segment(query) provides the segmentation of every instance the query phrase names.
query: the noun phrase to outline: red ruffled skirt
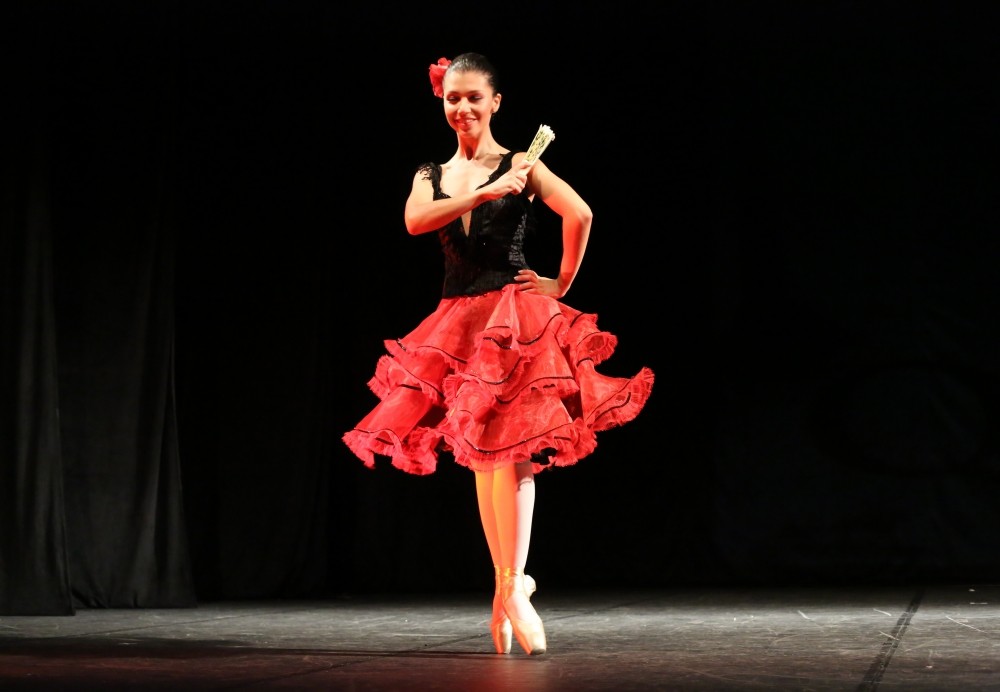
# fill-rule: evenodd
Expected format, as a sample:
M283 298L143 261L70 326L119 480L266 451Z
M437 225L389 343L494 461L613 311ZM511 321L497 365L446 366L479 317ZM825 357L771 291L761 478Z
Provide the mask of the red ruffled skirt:
M513 284L482 295L443 298L436 309L405 337L385 342L388 353L380 358L368 386L381 400L357 426L342 437L345 443L368 467L375 467L375 455L391 458L392 465L408 473L423 475L435 472L439 449L452 452L457 463L477 471L488 471L511 463L532 461L535 473L547 468L572 465L596 449L596 433L635 419L650 396L655 374L645 366L634 377L611 377L598 373L595 367L613 354L618 338L597 328L596 315L579 312L550 297L526 293Z

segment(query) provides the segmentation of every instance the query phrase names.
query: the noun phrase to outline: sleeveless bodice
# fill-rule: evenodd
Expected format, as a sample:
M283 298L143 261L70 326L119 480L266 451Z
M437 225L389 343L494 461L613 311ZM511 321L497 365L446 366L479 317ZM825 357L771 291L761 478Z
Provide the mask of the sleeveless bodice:
M535 218L531 201L526 191L518 195L509 195L480 204L472 210L468 235L460 217L437 230L444 257L444 277L442 297L469 296L499 289L513 281L517 271L528 267L524 253L524 243L527 235L535 228ZM440 189L441 169L440 164L428 163L418 167L433 184L434 199L450 198ZM513 152L508 152L502 158L497 168L479 188L491 183L511 168Z

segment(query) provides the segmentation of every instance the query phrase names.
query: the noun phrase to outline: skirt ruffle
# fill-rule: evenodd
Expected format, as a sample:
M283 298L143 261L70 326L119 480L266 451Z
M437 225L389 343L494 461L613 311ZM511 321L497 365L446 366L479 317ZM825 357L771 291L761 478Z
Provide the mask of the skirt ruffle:
M369 467L375 466L375 455L391 458L392 465L411 474L425 475L435 472L439 449L452 452L457 463L479 472L513 463L531 461L536 473L549 467L573 465L596 449L596 433L635 419L648 400L654 380L653 371L645 367L632 377L610 377L597 372L596 367L613 354L618 338L597 328L596 315L580 312L552 298L526 293L513 284L499 290L476 296L447 298L407 336L384 342L388 353L379 359L369 387L381 400L342 440Z

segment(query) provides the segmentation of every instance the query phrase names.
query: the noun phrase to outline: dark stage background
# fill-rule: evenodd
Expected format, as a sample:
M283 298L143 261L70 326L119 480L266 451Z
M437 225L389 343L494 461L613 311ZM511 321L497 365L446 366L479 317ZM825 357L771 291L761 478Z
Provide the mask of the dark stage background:
M541 122L558 134L544 158L591 202L596 217L585 265L566 303L594 313L620 344L602 371L625 376L648 364L657 374L652 400L636 421L601 435L597 451L577 466L540 475L529 571L549 587L979 581L1000 579L1000 461L997 444L1000 350L996 197L996 23L985 2L681 2L449 6L424 3L405 7L310 1L38 2L8 5L2 202L0 219L0 614L68 614L80 607L181 607L212 599L338 597L366 591L492 590L492 568L479 525L471 472L444 462L430 478L361 466L339 439L377 401L366 385L385 340L408 332L439 300L441 261L435 236L407 236L402 205L417 163L449 158L456 143L426 80L428 64L470 49L488 54L500 68L504 102L493 129L502 145L524 148ZM556 271L558 227L541 206L543 234L532 251L540 270Z

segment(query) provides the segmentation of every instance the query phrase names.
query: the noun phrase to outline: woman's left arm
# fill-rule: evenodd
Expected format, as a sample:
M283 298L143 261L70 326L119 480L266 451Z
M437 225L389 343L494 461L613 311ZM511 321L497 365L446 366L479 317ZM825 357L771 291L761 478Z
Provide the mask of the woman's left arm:
M528 276L518 277L521 282L529 284L523 289L531 292L548 294L560 299L568 292L581 266L588 242L593 216L591 209L581 196L565 181L549 169L542 161L538 159L528 172L528 185L531 191L562 219L562 243L563 249L558 278L553 280L535 275L533 280L528 269Z

